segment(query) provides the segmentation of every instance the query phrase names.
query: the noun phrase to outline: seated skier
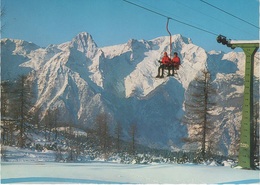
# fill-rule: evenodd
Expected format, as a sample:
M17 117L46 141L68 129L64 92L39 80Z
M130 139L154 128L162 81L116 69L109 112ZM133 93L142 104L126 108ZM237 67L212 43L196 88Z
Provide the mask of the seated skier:
M164 69L169 66L169 65L171 61L171 60L168 56L167 52L164 52L164 55L162 59L161 64L158 69L158 76L157 74L156 78L163 78L164 76ZM162 71L161 74L160 76L160 71ZM168 72L168 77L169 75L169 70Z
M180 58L178 56L177 52L174 52L174 56L170 62L168 68L168 76L174 76L174 70L178 70L179 68L180 62ZM170 70L172 70L172 74L170 74Z
M180 69L179 68L180 62L180 58L178 56L177 52L174 52L174 56L171 61L172 61L175 71L176 70Z

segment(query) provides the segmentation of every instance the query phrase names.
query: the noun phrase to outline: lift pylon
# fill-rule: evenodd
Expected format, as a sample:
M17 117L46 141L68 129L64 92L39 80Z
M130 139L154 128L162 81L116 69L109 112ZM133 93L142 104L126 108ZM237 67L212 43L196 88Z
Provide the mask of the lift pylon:
M242 111L242 119L240 133L240 141L238 161L238 165L245 169L254 169L254 153L253 149L254 143L254 137L253 114L253 87L254 65L254 56L260 45L260 40L247 40L237 41L229 39L222 35L217 36L217 42L232 48L233 49L237 47L242 48L246 56L245 65L244 89L244 95Z
M232 49L233 48L238 47L242 48L246 56L245 62L245 66L244 89L244 93L242 113L242 119L240 133L240 144L239 149L238 166L241 166L242 168L249 169L253 169L254 167L254 153L253 149L254 143L254 137L253 132L254 134L253 117L253 87L254 65L254 56L257 51L259 47L259 40L251 41L232 41L232 39L229 43Z

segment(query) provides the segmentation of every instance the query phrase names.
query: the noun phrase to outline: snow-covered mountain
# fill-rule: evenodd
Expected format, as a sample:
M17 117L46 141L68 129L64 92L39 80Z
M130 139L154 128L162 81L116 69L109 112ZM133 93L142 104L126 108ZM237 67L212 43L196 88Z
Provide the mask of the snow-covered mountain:
M14 80L19 74L30 74L35 86L36 99L35 106L42 109L43 115L46 110L59 107L64 123L69 121L92 128L97 114L101 112L107 112L111 118L111 131L117 121L121 123L127 140L131 124L137 124L138 131L137 136L140 143L155 147L165 147L180 148L185 146L181 139L186 136L192 131L180 122L184 112L183 105L186 89L199 71L207 66L211 72L215 84L218 88L218 107L215 112L218 138L224 153L232 153L237 142L241 116L243 86L244 64L245 57L243 53L230 52L226 53L213 51L207 52L202 48L193 44L191 40L178 34L172 37L172 50L178 52L181 59L181 65L177 78L169 77L161 79L153 78L157 75L158 61L165 51L169 51L169 36L161 37L148 41L131 39L127 43L103 48L98 47L89 33L84 32L79 34L69 42L58 45L53 45L43 48L29 42L11 39L1 39L1 67L2 80ZM258 60L256 66L260 65Z

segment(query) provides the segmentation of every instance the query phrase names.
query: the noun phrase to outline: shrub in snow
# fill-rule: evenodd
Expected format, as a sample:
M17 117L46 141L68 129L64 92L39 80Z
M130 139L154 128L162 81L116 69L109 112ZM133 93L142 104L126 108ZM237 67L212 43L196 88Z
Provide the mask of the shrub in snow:
M1 149L1 161L5 161L6 159L6 150L4 146L1 146L0 151Z
M64 159L62 154L61 149L58 149L55 154L55 161L58 162L64 162Z
M229 160L223 160L221 164L224 166L232 167L236 166L236 162L232 160L228 159Z

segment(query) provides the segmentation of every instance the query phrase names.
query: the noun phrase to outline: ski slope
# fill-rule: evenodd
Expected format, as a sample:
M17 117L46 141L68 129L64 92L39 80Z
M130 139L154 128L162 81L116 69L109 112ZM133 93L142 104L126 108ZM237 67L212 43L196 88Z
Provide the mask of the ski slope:
M212 166L188 164L161 164L147 165L125 164L102 162L76 163L63 163L41 162L28 163L20 162L1 162L1 183L6 184L18 183L29 184L43 183L52 184L52 183L59 184L63 183L78 184L89 184L87 183L96 184L129 184L127 183L136 184L147 184L145 183L154 184L200 184L259 184L259 171L235 169L227 166Z

